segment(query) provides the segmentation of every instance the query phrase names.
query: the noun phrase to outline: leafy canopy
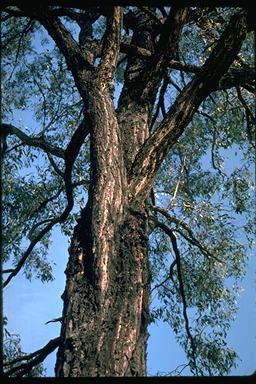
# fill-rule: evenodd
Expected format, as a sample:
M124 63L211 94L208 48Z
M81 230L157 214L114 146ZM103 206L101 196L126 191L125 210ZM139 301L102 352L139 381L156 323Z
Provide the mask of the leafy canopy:
M162 319L168 323L187 355L188 363L193 374L226 375L236 363L237 353L224 341L237 309L237 300L253 240L253 209L252 198L253 182L254 126L252 85L246 87L232 87L214 92L204 102L183 134L163 162L155 180L153 210L157 223L150 236L150 258L152 274L152 321ZM2 13L2 121L19 128L7 136L2 173L3 203L4 269L15 269L29 246L34 244L21 270L28 279L39 278L43 282L50 282L54 277L52 273L52 262L47 256L51 242L51 230L56 224L60 225L64 235L71 236L75 220L86 201L90 164L88 138L84 143L74 166L72 177L74 207L64 223L50 223L63 212L67 204L63 177L64 167L64 158L31 143L26 136L46 142L56 148L65 149L81 120L83 104L64 58L40 24L25 17L11 17L7 11ZM226 21L238 10L231 8L215 8L198 10L192 7L190 15L198 15L185 25L177 52L177 59L189 66L202 66L220 36ZM172 69L167 69L156 99L151 130L157 127L180 91L193 77L193 71ZM249 34L232 68L253 67L253 35ZM115 106L123 84L127 57L126 53L121 53L116 75ZM6 330L6 359L11 360L17 356L16 351L20 341L18 337L12 337ZM93 25L93 37L96 41L101 39L105 28L105 17L101 16ZM67 15L61 16L61 20L78 40L79 28L74 19ZM122 31L122 41L129 45L133 32L129 28ZM177 238L179 255L174 249L168 233L168 227ZM38 239L41 232L48 224L50 229ZM164 12L156 9L157 18L163 17ZM125 7L126 14L137 7Z

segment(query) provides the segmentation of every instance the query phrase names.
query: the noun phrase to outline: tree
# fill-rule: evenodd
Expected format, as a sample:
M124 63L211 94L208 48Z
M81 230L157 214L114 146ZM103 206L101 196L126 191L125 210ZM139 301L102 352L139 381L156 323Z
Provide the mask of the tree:
M46 282L53 278L47 255L52 227L59 224L65 234L71 236L63 302L61 334L40 350L30 355L20 368L14 360L15 371L6 369L7 374L22 376L58 347L55 376L69 377L90 376L146 376L146 351L149 323L161 317L170 324L187 355L191 372L196 375L226 374L235 363L236 354L225 342L226 333L235 311L236 284L227 287L227 280L234 282L242 277L252 233L250 194L252 183L250 174L253 154L253 125L255 121L252 109L255 74L252 53L252 23L250 11L244 8L218 8L126 6L85 6L81 1L51 1L38 5L27 5L17 0L7 0L2 3L2 46L3 121L1 125L1 142L3 166L3 208L4 262L13 264L3 271L5 288L22 269L29 279L34 275ZM222 166L224 149L234 150L239 147L246 159L228 175ZM35 119L35 128L18 127L14 122L13 111L31 109ZM236 220L238 213L248 221L244 225L248 242L236 236ZM161 306L150 311L151 294L157 290ZM211 159L209 170L203 165ZM12 226L11 233L4 228Z

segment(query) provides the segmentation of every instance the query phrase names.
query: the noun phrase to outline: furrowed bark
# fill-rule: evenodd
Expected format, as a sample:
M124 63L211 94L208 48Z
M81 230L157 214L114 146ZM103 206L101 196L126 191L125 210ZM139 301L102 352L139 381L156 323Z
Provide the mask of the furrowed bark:
M246 15L242 12L235 16L203 67L198 70L191 66L187 69L196 72L195 77L185 88L169 111L159 128L148 137L153 107L159 87L169 64L173 60L183 24L186 20L187 10L173 7L163 26L153 20L151 10L139 8L133 12L133 35L131 46L122 45L129 55L123 88L116 112L113 103L113 79L120 47L120 33L122 25L122 7L113 7L104 14L107 18L107 29L97 48L102 46L100 66L93 67L95 55L85 52L92 42L92 20L80 20L81 32L79 45L50 8L30 9L18 2L25 13L41 22L65 57L78 89L84 101L84 113L85 119L73 136L65 152L60 152L65 161L65 171L64 175L68 206L58 220L65 219L73 205L72 190L72 169L86 134L90 133L90 156L91 168L88 201L75 228L70 247L68 264L66 270L66 285L63 297L64 302L60 340L55 370L57 377L114 376L146 376L146 360L147 328L149 321L149 297L150 277L147 252L149 227L146 201L159 166L169 150L182 133L200 104L210 92L224 86L221 80L236 56L246 33ZM158 44L157 37L162 30Z
M106 32L105 32L101 59L100 70L104 75L104 80L106 80L106 74L103 73L107 70L108 74L107 78L112 81L114 72L116 68L117 62L120 46L120 37L121 29L122 25L123 11L121 7L113 7L112 15L108 17Z
M120 133L111 96L99 86L100 82L94 86L94 95L91 95L88 113L91 117L91 160L92 164L91 185L88 203L76 228L70 250L70 257L66 272L67 276L67 284L63 298L64 300L63 322L61 334L61 345L59 349L56 367L56 375L65 377L92 376L107 376L146 375L145 355L147 332L149 298L148 287L147 240L147 217L141 214L139 209L131 211L126 202L126 177L123 163ZM131 281L137 282L131 285Z
M70 256L66 271L67 283L63 297L64 301L63 320L61 332L61 345L58 351L56 367L56 376L66 377L93 376L133 376L146 374L146 349L149 297L148 285L147 244L147 217L140 212L140 208L131 210L127 204L126 173L124 165L122 139L114 108L111 92L105 84L109 84L109 73L115 64L117 55L113 55L102 60L104 71L100 69L98 78L90 84L86 114L90 126L91 138L91 176L88 202L75 229L69 252ZM116 22L116 31L110 29L110 34L115 32L117 36L120 23ZM116 43L114 50L119 49L118 37Z
M118 110L117 109L119 123L122 128L124 139L124 152L126 169L129 171L137 153L148 137L152 114L152 109L155 101L156 95L168 62L174 54L181 31L183 25L185 21L187 13L186 9L176 9L174 6L165 24L158 44L155 43L154 28L151 26L152 22L150 17L142 12L138 12L137 17L137 29L134 34L132 39L131 46L139 46L142 50L144 49L151 53L150 60L147 55L144 60L137 57L131 57L128 61L125 77L125 81L119 101Z

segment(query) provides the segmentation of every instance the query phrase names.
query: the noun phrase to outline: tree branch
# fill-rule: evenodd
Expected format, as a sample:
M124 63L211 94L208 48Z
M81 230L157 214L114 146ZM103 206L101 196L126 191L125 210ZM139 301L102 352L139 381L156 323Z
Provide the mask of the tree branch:
M65 166L64 177L67 200L67 204L65 208L62 213L58 216L52 219L39 233L30 243L27 249L22 256L14 270L12 271L3 284L3 287L6 287L13 277L16 276L21 269L36 245L45 235L47 233L52 229L55 224L64 222L67 218L72 209L74 204L73 195L73 190L71 178L73 165L77 157L85 138L89 131L84 118L75 132L70 141L65 151L64 157L65 159Z
M46 6L41 4L34 6L26 4L24 2L18 1L19 7L27 16L38 20L48 32L65 58L69 69L72 73L78 90L85 101L87 98L87 90L86 86L88 75L95 71L94 66L88 62L82 50L74 39L72 35L61 22L59 18L50 11Z
M73 192L71 176L72 176L72 171L74 163L79 153L81 147L84 142L86 137L89 133L89 127L86 122L86 118L85 116L77 129L73 135L65 151L65 164L64 179L68 204L65 211L63 212L61 220L65 220L72 208L74 203L73 198Z
M236 89L239 101L240 101L244 108L247 122L247 133L249 141L255 146L254 142L253 141L253 134L252 130L253 126L255 126L256 121L255 117L250 109L247 104L245 100L242 95L241 91L239 87L236 87Z
M64 174L59 168L52 157L48 152L47 155L47 156L50 163L56 173L63 178L64 178Z
M45 234L49 232L55 224L59 223L62 216L61 214L60 216L56 217L50 221L50 223L42 229L40 233L31 241L28 247L14 269L3 283L3 288L7 286L12 279L12 278L16 276L21 269L31 253L34 248L39 241L43 238ZM66 209L63 211L66 212Z
M163 116L163 118L164 118L166 114L164 103L164 99L165 93L169 84L170 79L168 75L166 74L164 77L162 86L161 87L159 94L158 105L157 103L156 111L152 119L151 125L150 127L150 131L153 129L155 122L159 114L160 108Z
M216 86L214 90L223 90L238 86L242 86L246 88L246 86L252 84L255 80L255 69L251 67L247 66L242 68L230 68L227 74L224 75ZM152 56L152 54L149 50L130 44L121 43L120 48L121 52L131 56L135 56L149 60ZM190 73L197 74L201 72L203 67L198 66L190 64L186 64L181 62L173 59L169 61L168 66L169 68ZM250 92L254 92L251 89Z
M171 197L170 201L167 206L167 211L171 209L174 205L175 200L177 196L179 190L181 179L181 177L184 171L185 167L185 157L181 167L180 174L178 177L172 198Z
M64 150L61 148L52 145L48 143L42 138L35 137L31 137L27 135L22 131L16 127L10 124L1 123L1 131L6 133L8 135L15 135L25 144L29 146L35 147L43 149L46 153L62 158L64 158Z
M164 158L170 149L177 141L197 110L201 103L217 86L221 78L225 74L240 50L243 41L247 32L246 11L241 11L232 17L226 29L199 73L193 79L183 90L167 113L166 117L156 130L148 138L137 155L134 161L129 174L130 186L130 198L144 200L149 194L154 179L158 169Z
M181 234L183 238L184 238L189 242L195 246L200 249L200 250L206 257L214 259L220 263L224 262L221 260L213 254L204 246L199 242L190 227L183 220L179 219L178 219L174 216L170 215L166 209L155 206L152 206L153 211L161 213L165 218L172 222L176 224L177 228L172 230ZM181 226L187 232L189 236L185 235L184 232L179 229ZM157 221L156 226L158 226L157 224L158 222Z
M157 284L152 288L151 293L157 288L159 288L159 287L164 285L169 279L171 279L174 285L176 284L175 283L172 276L174 267L177 263L176 258L175 259L171 264L169 270L169 272L167 278L164 279L161 283ZM176 290L177 290L177 288L175 285Z
M168 66L169 68L192 73L198 73L201 71L202 67L196 66L197 65L187 64L183 63L174 59L169 61Z
M120 38L122 25L123 13L123 8L119 6L114 6L112 9L111 15L108 17L106 30L104 36L102 51L100 68L100 72L105 75L107 71L108 78L112 81L114 72L116 67L119 53L120 45Z
M187 8L178 8L175 6L173 6L163 26L163 30L160 36L159 42L156 48L156 53L153 55L147 70L142 73L141 78L141 82L143 85L142 99L146 99L150 98L157 88L162 77L166 69L169 60L174 57L174 53L176 50L182 28L185 22L187 15ZM149 77L152 81L148 82Z
M146 59L152 57L152 55L151 51L145 48L139 47L133 44L129 44L125 43L121 42L123 43L120 43L120 51L130 56L135 56L142 59Z
M9 362L3 364L5 367L17 364L17 363L25 360L29 361L27 363L23 363L17 366L15 366L4 373L8 376L15 374L16 377L20 377L31 371L32 368L44 361L47 356L51 353L59 346L61 340L60 336L56 338L51 340L42 348L30 354L19 357Z
M222 90L229 89L229 88L241 86L246 88L247 85L250 85L255 84L255 68L254 68L247 66L243 68L231 68L226 75L224 75L216 86L215 90Z
M196 375L198 375L198 371L196 361L196 347L193 336L192 335L190 330L189 321L187 313L187 304L183 280L181 262L181 258L179 250L177 244L176 236L175 236L170 228L164 224L158 221L157 226L160 228L168 235L171 241L174 252L175 253L177 269L177 274L179 282L179 289L182 301L183 307L183 315L185 323L185 326L186 332L190 342L192 359L196 373Z

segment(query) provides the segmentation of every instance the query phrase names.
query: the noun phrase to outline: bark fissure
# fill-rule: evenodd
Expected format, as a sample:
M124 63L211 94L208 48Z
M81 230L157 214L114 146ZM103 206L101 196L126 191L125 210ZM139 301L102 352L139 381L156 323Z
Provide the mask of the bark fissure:
M66 272L67 276L67 284L63 297L64 301L63 322L61 334L62 344L59 349L56 370L56 376L105 376L146 375L146 348L149 298L148 289L147 243L146 216L136 213L130 213L127 204L126 176L122 150L122 139L111 95L98 81L94 85L87 111L88 118L91 129L91 178L88 202L75 230L70 250L70 257ZM131 286L131 280L137 283ZM83 357L81 364L81 352Z
M205 65L183 91L169 111L160 127L149 136L149 129L153 102L162 77L163 61L168 61L164 53L157 55L152 65L159 71L159 82L149 83L149 88L143 91L151 95L148 103L138 88L131 89L133 83L148 65L142 58L130 58L126 70L124 87L119 100L119 106L115 112L110 87L117 56L107 52L108 34L113 35L114 51L119 49L119 32L121 20L121 11L109 15L103 59L99 72L93 76L91 82L87 83L85 111L90 129L91 151L91 176L88 202L75 229L70 249L70 256L66 272L67 276L67 285L63 296L64 304L61 340L56 366L56 376L142 376L146 374L146 348L148 335L147 328L149 321L149 297L150 277L147 252L148 238L148 218L145 204L158 168L168 151L185 129L201 102L214 88L233 60L242 42L245 32L239 25L242 16L231 22L232 29L236 29L240 37L235 43L226 31ZM146 34L138 29L131 43L154 52L154 38L149 29ZM171 17L176 20L175 35L172 40L173 48L185 19L185 13L177 9ZM225 68L215 64L221 60ZM211 78L207 75L215 67Z
M69 250L69 258L66 270L66 286L63 295L63 309L61 330L55 370L58 377L109 376L146 376L146 350L148 334L150 293L150 272L148 256L149 215L146 202L161 163L188 125L201 103L212 91L230 86L238 73L230 69L231 78L227 71L237 55L247 31L247 15L243 10L233 17L204 65L199 68L177 62L175 55L183 26L187 19L187 10L173 6L169 14L165 15L163 23L153 16L155 11L153 7L140 7L125 15L126 23L130 20L133 36L130 45L121 43L123 11L121 7L112 7L108 10L99 8L86 15L75 13L80 29L79 44L58 17L58 10L47 7L28 7L19 2L21 11L30 17L38 20L46 29L65 58L84 103L84 119L72 137L65 151L41 140L26 135L12 126L2 124L10 134L15 134L25 143L41 148L49 154L65 159L65 169L63 174L54 168L64 179L68 205L56 222L61 222L66 218L73 206L72 185L72 169L86 137L90 133L90 183L87 202L75 227ZM183 90L166 113L162 122L156 129L150 132L154 105L160 85L170 64L174 68L194 72L195 76ZM128 53L123 87L116 111L113 102L113 81L120 49ZM107 24L103 38L93 42L92 25L102 12L106 16ZM94 66L95 57L101 52L99 67ZM163 104L166 82L160 95ZM245 77L252 78L247 70ZM91 46L94 53L87 52Z

